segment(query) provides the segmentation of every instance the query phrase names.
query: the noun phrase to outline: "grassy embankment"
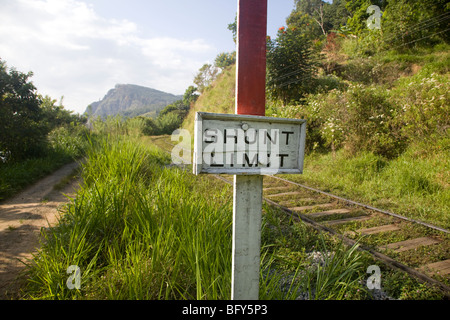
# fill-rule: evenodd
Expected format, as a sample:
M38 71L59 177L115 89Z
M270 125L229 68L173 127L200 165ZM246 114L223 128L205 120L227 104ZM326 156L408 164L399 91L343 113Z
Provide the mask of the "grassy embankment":
M287 178L412 218L424 221L450 229L450 205L449 171L450 147L448 133L450 105L449 53L446 46L433 49L407 53L385 52L377 57L348 59L341 53L336 60L340 63L336 69L335 75L320 75L318 83L322 87L317 93L309 95L303 104L283 106L276 102L269 102L266 111L267 116L308 119L307 146L304 174ZM224 72L212 87L200 97L182 126L190 131L193 139L193 119L196 111L234 113L234 96L235 72L233 67Z

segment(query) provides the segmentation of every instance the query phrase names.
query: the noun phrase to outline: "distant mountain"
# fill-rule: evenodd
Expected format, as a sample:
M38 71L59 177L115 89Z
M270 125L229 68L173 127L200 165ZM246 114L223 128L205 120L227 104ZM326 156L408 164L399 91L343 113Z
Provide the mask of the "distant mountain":
M149 115L155 115L166 106L182 98L182 96L179 96L153 89L141 86L128 84L117 84L114 89L109 90L103 99L99 101L91 103L89 107L86 109L85 113L104 118L110 115L121 115L127 117L133 117L144 114Z

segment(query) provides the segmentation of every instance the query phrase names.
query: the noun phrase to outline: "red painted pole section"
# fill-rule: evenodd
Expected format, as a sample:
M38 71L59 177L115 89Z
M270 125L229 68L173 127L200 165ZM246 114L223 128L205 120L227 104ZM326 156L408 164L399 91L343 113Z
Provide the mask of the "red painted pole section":
M267 25L267 0L239 0L238 5L237 28L237 64L236 87L236 114L243 114L265 116L265 91L266 69L266 47Z

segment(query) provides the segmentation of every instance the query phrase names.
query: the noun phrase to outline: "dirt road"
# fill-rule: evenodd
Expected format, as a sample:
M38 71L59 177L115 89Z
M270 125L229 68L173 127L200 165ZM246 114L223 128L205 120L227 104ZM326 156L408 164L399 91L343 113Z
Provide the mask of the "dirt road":
M72 163L63 167L52 174L36 183L10 199L0 204L0 299L14 299L18 297L18 291L23 280L20 275L25 266L23 262L25 262L32 257L32 253L36 252L39 242L39 236L41 228L45 228L57 222L58 214L58 208L62 205L67 202L67 196L73 195L75 189L78 185L78 181L74 180L64 186L62 190L57 191L52 187L74 171L78 164Z

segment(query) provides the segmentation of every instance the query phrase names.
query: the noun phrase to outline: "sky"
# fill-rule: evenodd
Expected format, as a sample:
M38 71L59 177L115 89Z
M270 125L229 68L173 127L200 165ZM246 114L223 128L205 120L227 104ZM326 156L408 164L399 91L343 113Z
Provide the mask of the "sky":
M82 114L88 105L103 98L107 92L117 84L136 84L178 95L183 93L192 84L196 74L204 63L213 63L216 56L222 52L231 52L235 50L232 34L227 28L228 24L234 22L238 0L40 0L0 0L0 57L7 65L25 73L32 71L33 75L30 79L36 87L39 94L49 96L59 102L62 96L64 108ZM294 0L268 0L268 35L274 37L294 7Z

